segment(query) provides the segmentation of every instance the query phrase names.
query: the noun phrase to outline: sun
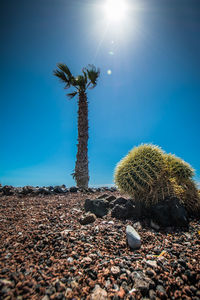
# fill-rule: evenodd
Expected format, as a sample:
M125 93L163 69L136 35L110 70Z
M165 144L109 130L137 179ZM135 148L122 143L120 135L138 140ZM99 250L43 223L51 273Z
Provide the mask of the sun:
M105 6L105 10L106 18L107 18L109 22L118 22L124 19L126 15L127 8L127 4L125 0L107 0Z

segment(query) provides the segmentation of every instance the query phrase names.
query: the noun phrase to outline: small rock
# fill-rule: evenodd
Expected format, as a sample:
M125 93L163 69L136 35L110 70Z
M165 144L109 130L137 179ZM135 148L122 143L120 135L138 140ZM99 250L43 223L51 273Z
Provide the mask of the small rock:
M80 219L80 223L81 225L85 225L95 222L96 218L95 214L90 213Z
M137 223L136 221L133 225L133 227L137 230L141 230L142 228L142 226L140 222L138 221Z
M69 232L73 231L71 230L66 229L61 232L60 233L63 238L66 238L69 234Z
M109 221L108 224L113 225L114 225L114 222L113 221Z
M153 260L147 260L146 263L148 266L155 268L157 268L157 262Z
M106 300L108 299L107 294L107 292L98 285L96 285L90 297L90 300Z
M0 279L0 285L2 285L12 287L13 286L13 282L10 281L5 279Z
M102 194L104 195L100 195L97 199L105 199L110 196L107 194Z
M71 261L72 263L74 259L72 257L68 257L67 260L67 261L71 263Z
M137 232L132 226L128 225L126 228L127 241L130 248L135 249L139 249L141 246L141 239L138 233Z
M113 195L110 196L105 199L109 202L113 202L112 201L116 200L116 197Z
M143 296L147 295L148 291L149 291L150 281L148 278L146 278L144 274L142 274L144 273L140 271L136 272L136 271L132 273L131 276L134 282L134 287L135 289L140 291L141 292Z
M139 215L138 216L138 212L135 208L134 202L132 200L123 198L124 197L119 197L121 198L118 198L112 203L109 205L113 208L111 212L111 216L115 218L123 220L124 219L138 219Z
M72 283L70 284L72 289L74 289L78 288L78 283L74 280L70 282Z
M77 187L73 186L69 188L69 192L73 193L77 193L78 189Z
M73 292L71 288L67 288L65 293L65 297L68 299L72 299L73 297Z
M145 273L147 275L151 277L155 276L155 272L154 271L150 269L151 270L147 269Z
M44 224L39 224L38 227L39 231L41 228L41 230L46 229L46 225Z
M21 193L24 195L26 195L34 192L34 188L31 186L24 186L22 189Z
M90 257L86 257L82 259L81 263L90 264L92 263L92 259Z
M2 191L4 195L9 196L14 194L14 188L11 186L6 185L2 187L1 190Z
M157 284L156 289L160 295L162 298L162 296L166 296L166 292L163 286L162 285L158 285Z
M94 231L97 233L99 232L99 226L96 226Z
M125 205L126 204L128 200L127 199L122 197L118 197L114 202L114 204L113 202L114 206L118 204L119 205Z
M125 295L125 291L122 286L121 288L120 286L120 289L118 293L118 297L120 297L120 299L124 299Z
M103 199L97 199L93 200L89 199L86 199L85 202L84 207L86 212L90 211L90 212L94 213L97 217L102 217L106 215L107 215L108 212L109 202Z
M150 289L149 292L149 298L152 300L156 300L156 292L154 290Z
M114 275L119 275L120 273L120 268L118 266L115 266L111 267L111 273Z
M61 194L65 191L64 190L63 188L59 186L55 186L53 190L55 194L56 193Z
M42 299L43 300L49 300L49 298L46 294Z

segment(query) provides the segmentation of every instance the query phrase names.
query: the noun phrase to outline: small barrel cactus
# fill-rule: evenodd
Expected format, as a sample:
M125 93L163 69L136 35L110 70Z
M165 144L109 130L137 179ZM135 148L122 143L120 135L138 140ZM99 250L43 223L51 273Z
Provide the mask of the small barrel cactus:
M157 202L162 196L162 198L166 196L166 191L169 195L169 191L164 188L166 180L166 166L162 150L158 146L144 144L131 150L125 158L120 161L116 168L115 173L115 182L117 186L121 191L126 193L135 198L135 200L146 202L148 205L150 201L151 202ZM151 197L151 201L149 200Z
M145 144L134 148L120 161L116 167L114 176L116 185L120 191L127 194L136 200L142 202L146 207L170 197L178 197L183 204L189 213L195 213L200 210L200 197L196 186L192 179L194 171L190 165L174 155L164 153L162 149L156 146L149 144Z

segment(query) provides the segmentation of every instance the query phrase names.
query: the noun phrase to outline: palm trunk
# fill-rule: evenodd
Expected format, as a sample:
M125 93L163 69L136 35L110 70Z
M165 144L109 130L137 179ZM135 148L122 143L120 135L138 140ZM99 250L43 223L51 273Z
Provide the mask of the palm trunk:
M78 110L78 146L76 158L75 172L74 176L76 181L77 187L86 188L88 187L89 178L88 161L88 127L89 129L88 122L88 105L86 92L83 91L79 93Z

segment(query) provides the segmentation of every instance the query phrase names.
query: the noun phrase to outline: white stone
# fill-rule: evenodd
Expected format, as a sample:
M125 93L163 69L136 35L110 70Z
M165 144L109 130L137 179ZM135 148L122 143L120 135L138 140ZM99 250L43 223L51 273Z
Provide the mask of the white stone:
M114 225L114 222L113 221L109 221L108 224Z
M118 266L115 266L111 267L111 273L115 275L121 274L120 273L120 268Z
M69 257L68 256L67 261L71 263L72 261L73 263L73 258L71 257Z
M137 232L132 226L128 225L126 228L126 233L128 245L131 247L129 248L135 249L139 249L141 246L141 240L140 236Z

